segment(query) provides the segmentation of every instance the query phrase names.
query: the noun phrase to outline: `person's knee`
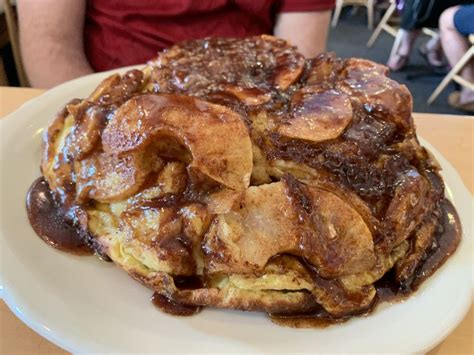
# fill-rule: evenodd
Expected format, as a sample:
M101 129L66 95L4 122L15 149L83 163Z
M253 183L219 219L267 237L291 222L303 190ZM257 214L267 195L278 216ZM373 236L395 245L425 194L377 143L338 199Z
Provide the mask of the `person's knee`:
M439 21L439 27L442 31L445 30L451 30L455 28L454 25L454 16L457 11L459 8L459 6L455 6L447 9L441 14Z

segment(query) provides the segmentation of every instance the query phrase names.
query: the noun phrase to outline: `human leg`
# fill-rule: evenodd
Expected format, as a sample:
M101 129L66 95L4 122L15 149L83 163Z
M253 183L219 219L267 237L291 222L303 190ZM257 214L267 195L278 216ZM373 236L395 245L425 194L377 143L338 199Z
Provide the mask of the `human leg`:
M396 71L400 70L407 64L409 56L413 48L415 41L421 31L417 29L411 30L399 29L398 33L393 45L392 49L391 54L387 62L387 65L391 70Z
M456 28L454 24L454 18L456 13L460 8L459 6L455 6L444 11L440 18L439 24L443 49L450 64L453 66L459 61L469 48L469 44L467 40ZM465 79L470 82L474 82L474 63L472 60L465 65L460 74ZM467 88L463 88L459 96L459 103L462 104L474 101L474 91Z
M437 68L444 66L443 53L440 37L439 35L431 38L422 46L419 49L420 54L423 56L430 66Z
M387 62L387 66L393 71L397 71L403 68L407 63L412 50L414 43L420 32L420 28L417 24L416 13L416 5L414 0L407 0L405 2L401 18L401 27L398 32L393 45L390 56Z

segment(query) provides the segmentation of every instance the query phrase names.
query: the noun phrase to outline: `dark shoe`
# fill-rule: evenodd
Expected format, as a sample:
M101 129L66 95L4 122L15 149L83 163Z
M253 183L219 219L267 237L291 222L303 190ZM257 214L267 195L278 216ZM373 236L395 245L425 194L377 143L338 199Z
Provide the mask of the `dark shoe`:
M460 103L460 92L458 91L453 91L448 97L448 102L450 106L458 110L469 113L474 113L474 101L469 102L465 103Z

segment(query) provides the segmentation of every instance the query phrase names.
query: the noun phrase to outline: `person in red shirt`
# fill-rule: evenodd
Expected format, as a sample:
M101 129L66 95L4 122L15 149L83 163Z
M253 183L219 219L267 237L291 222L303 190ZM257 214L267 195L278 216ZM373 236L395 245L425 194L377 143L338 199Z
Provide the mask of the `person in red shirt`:
M273 34L288 40L307 56L313 56L325 50L331 9L335 6L333 0L129 0L17 0L20 32L20 42L24 64L30 83L34 87L49 88L68 80L94 72L108 70L125 66L144 63L156 56L157 52L179 41L209 37L243 37L262 34Z

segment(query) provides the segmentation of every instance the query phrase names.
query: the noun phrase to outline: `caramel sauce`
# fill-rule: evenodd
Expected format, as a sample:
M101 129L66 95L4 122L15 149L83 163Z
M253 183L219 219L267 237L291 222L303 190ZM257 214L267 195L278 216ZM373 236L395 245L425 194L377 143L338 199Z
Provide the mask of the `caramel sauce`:
M445 199L441 203L442 214L438 231L435 236L435 242L424 261L415 273L415 276L411 284L411 289L415 290L443 264L456 250L460 242L462 233L462 229L459 217L455 208L449 200Z
M380 280L376 281L374 285L376 289L376 304L374 304L374 308L378 304L382 302L398 302L408 297L411 292L409 288L402 287L399 283L395 282L395 274L393 269L385 274Z
M27 195L26 204L29 221L36 234L44 241L51 246L57 249L77 255L90 255L94 252L87 244L78 232L76 228L66 222L65 216L63 211L55 202L47 182L41 177L34 181L29 190Z
M393 268L374 284L377 292L376 299L369 308L361 311L358 315L372 313L380 302L397 302L408 297L452 255L458 246L462 234L460 221L454 206L445 198L441 203L442 214L439 227L432 247L419 267L410 283L401 285L395 281L395 277ZM48 244L57 249L77 255L91 255L93 251L73 225L67 223L64 213L55 201L47 182L41 177L32 184L28 192L26 202L28 215L31 225L39 237ZM338 318L333 317L321 307L306 314L270 314L271 321L279 325L296 328L324 328L331 325L344 322L356 314L346 316ZM181 304L168 297L155 292L151 299L153 304L161 310L166 313L178 316L190 316L199 312L202 307ZM175 277L175 284L179 290L190 290L204 287L202 280L196 276L189 277ZM311 272L314 281L325 284L329 283L334 291L334 280L326 280L319 277L312 269ZM159 203L166 203L170 201L155 201ZM307 270L309 265L305 262Z
M190 306L178 303L174 301L170 298L155 292L151 299L153 304L157 307L162 311L169 314L177 316L189 316L193 315L197 313L202 309L198 306Z
M270 314L271 321L279 325L295 328L325 328L333 324L343 323L355 315L363 316L371 313L376 309L377 305L383 302L399 302L407 298L418 289L421 284L443 265L446 260L453 254L459 244L462 233L459 217L452 203L448 199L443 199L441 203L441 208L442 214L440 222L440 227L436 234L432 248L416 271L414 277L410 283L401 285L396 280L394 268L387 272L380 280L376 281L374 285L377 293L374 301L368 309L360 311L359 314L353 314L345 316L341 318L334 318L322 308L314 312L306 314L297 314L293 315L289 314L281 315ZM313 278L317 275L313 272Z
M169 297L160 294L155 292L151 299L152 303L161 310L166 313L179 316L190 316L200 312L202 307L198 306L185 305L178 302ZM174 282L176 286L179 290L190 290L202 288L204 284L201 278L197 276L174 276Z
M374 311L376 305L382 302L397 302L406 298L412 293L446 261L455 251L459 243L462 232L459 218L455 209L450 201L444 199L441 203L442 216L440 226L435 237L435 242L409 284L400 285L395 280L394 269L388 272L374 284L377 292L376 298L370 308L362 311L358 314L367 314ZM47 183L43 178L38 178L29 189L26 202L28 215L31 225L39 237L49 245L63 251L78 255L91 255L93 251L84 240L76 228L66 222L64 213L55 201ZM344 322L356 314L352 314L341 318L334 318L321 307L306 314L270 314L271 321L279 325L296 328L324 328L331 325ZM168 297L155 292L152 297L152 303L161 310L166 313L178 316L190 316L199 312L202 307L181 304ZM178 289L187 290L202 288L204 284L200 278L196 276L190 277L176 277L175 282ZM330 289L334 289L333 281L323 279L311 272L313 278L317 278L320 283L331 283Z
M199 276L178 276L174 277L175 286L180 290L192 290L202 288L204 287L204 284L202 280Z

